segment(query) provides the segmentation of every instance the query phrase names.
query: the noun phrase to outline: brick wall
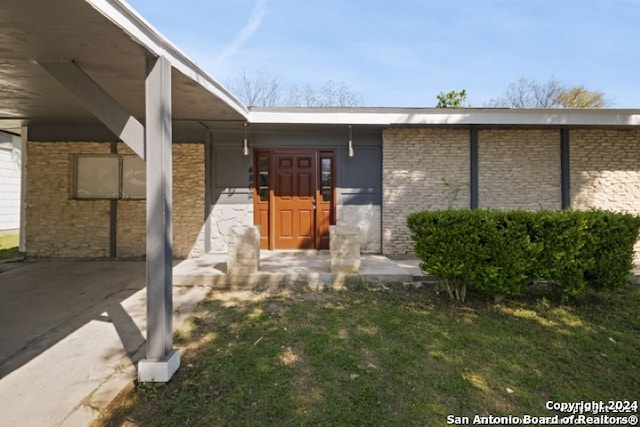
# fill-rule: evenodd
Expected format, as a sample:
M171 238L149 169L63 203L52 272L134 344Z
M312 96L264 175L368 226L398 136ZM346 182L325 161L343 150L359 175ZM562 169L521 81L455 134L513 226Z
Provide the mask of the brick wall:
M594 208L625 212L640 215L640 130L602 130L594 129L592 130L570 130L570 158L571 206L576 209L587 209ZM640 240L635 245L636 256L635 261L636 265L640 265Z
M560 130L479 130L478 135L478 204L480 208L513 209L535 210L542 209L561 209Z
M409 213L427 209L465 208L469 206L469 167L470 163L469 144L469 131L465 129L399 129L394 128L383 131L383 167L382 250L385 255L405 255L413 252L413 245L406 223L406 218Z
M68 143L28 142L27 146L26 179L27 190L26 199L26 249L29 257L74 258L96 258L109 256L110 236L110 200L93 201L72 199L71 188L73 176L73 154L110 154L110 143ZM173 215L174 257L187 257L202 226L204 213L204 144L173 144ZM142 257L146 250L146 202L137 200L118 200L117 205L116 243L117 257ZM118 154L132 154L131 150L124 144L118 144Z
M576 209L598 208L640 214L640 130L595 130L571 130L570 135L570 158L571 204Z

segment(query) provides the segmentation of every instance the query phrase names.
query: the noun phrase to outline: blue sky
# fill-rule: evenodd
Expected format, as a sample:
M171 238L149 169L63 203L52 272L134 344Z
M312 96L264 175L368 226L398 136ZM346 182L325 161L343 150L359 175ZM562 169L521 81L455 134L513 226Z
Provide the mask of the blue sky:
M522 77L543 81L553 77L569 85L582 85L591 90L603 90L615 108L640 108L640 0L321 0L128 0L129 4L160 32L219 82L226 84L243 71L249 74L262 70L290 84L319 86L329 80L346 83L353 91L362 95L362 106L395 107L433 107L439 92L466 89L470 105L480 107L492 98L500 97L508 85Z

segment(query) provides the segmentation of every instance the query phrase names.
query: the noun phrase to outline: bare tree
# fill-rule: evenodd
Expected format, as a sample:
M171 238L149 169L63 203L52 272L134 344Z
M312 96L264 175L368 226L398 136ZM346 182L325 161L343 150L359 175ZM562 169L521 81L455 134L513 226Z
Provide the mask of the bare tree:
M310 84L300 85L283 85L280 79L265 71L259 71L253 77L244 72L228 83L229 89L235 94L247 105L251 106L274 107L350 107L360 106L362 97L359 93L353 92L347 84L343 82L339 83L329 80L319 87L315 87Z
M283 86L278 78L263 70L261 70L251 77L244 71L238 76L229 82L228 86L232 93L239 97L246 105L253 106L263 106L268 107L279 106L283 104Z
M588 91L582 86L578 86L570 87L553 77L545 82L541 82L523 77L514 83L510 83L503 96L489 101L485 106L492 107L521 108L601 108L606 106L610 103L605 98L604 93L596 91Z

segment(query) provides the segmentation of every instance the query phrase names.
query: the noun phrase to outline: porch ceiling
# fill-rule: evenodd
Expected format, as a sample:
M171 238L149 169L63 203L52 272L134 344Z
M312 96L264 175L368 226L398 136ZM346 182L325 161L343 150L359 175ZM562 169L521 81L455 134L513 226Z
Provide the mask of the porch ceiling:
M18 132L21 125L33 122L61 122L94 121L94 117L81 103L42 68L39 63L59 61L73 61L123 107L143 123L145 111L145 83L146 61L148 57L167 56L172 66L172 99L173 119L177 121L237 121L246 119L247 108L218 83L194 64L127 6L116 0L3 0L0 4L0 129Z

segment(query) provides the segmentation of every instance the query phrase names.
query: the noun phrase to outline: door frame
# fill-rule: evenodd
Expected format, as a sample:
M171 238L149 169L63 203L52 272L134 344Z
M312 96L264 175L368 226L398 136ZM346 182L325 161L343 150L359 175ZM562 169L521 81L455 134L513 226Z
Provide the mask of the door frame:
M276 158L275 154L315 154L316 161L315 170L315 188L316 208L314 218L314 249L329 249L329 231L327 226L325 231L321 229L322 225L319 216L321 215L320 202L322 195L321 181L322 177L322 159L331 159L331 199L329 203L329 225L335 225L336 217L337 192L336 187L336 154L334 149L316 149L287 147L285 148L254 148L253 153L252 193L254 212L254 224L261 226L260 249L276 250L280 249L275 246L276 221L274 215L276 199L274 190L275 182ZM266 179L262 177L266 174Z

